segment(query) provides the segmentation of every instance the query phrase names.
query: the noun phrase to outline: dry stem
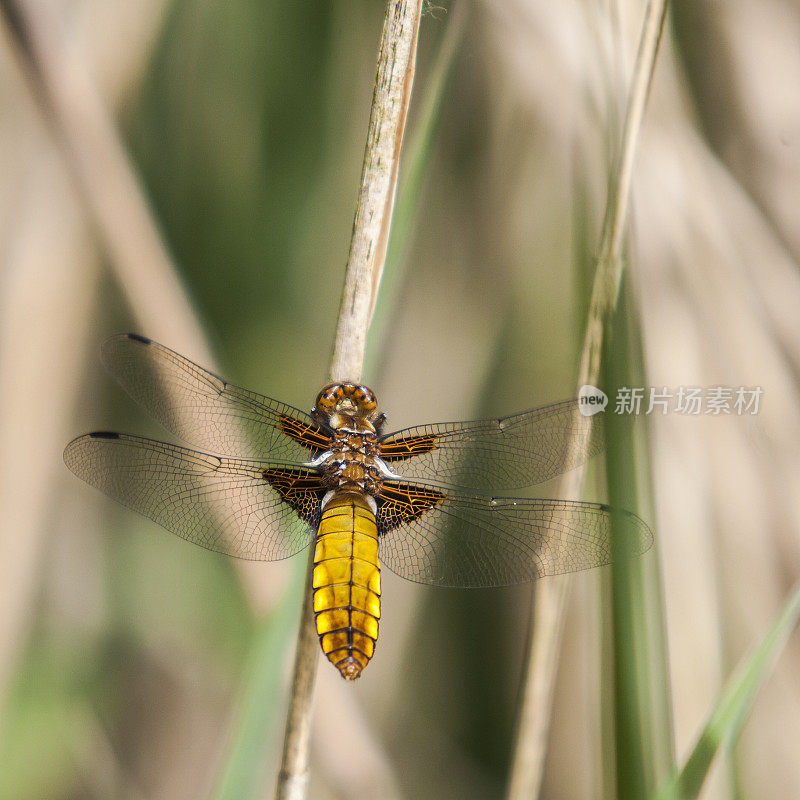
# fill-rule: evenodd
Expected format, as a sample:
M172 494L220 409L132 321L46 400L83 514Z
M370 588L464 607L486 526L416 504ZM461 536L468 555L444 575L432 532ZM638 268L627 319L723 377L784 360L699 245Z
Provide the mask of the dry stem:
M422 0L389 0L382 33L363 167L330 372L332 380L361 380L369 325L385 257L397 182L400 152L412 87ZM285 734L283 755L276 791L276 800L303 800L307 795L313 686L319 655L311 603L313 552L310 557Z
M200 363L215 368L211 347L182 285L177 268L164 243L143 190L104 98L100 93L73 32L60 23L50 4L20 0L0 0L0 7L24 67L30 79L35 100L51 130L109 262L141 332L166 343L180 352L188 353ZM258 587L245 561L238 566L251 598L258 598Z
M109 262L143 331L166 342L182 352L190 352L204 364L212 364L211 350L183 289L175 267L150 213L147 201L105 103L88 69L78 43L65 27L58 27L57 19L46 4L21 0L0 0L0 6L34 87L36 98L60 145L109 257Z
M598 382L604 333L610 316L616 305L623 267L622 246L627 220L634 159L650 84L654 70L666 13L666 0L651 0L647 7L629 95L618 158L610 175L607 205L585 334L577 387ZM559 576L541 584L535 592L534 609L521 708L507 796L509 800L526 800L538 796L541 787L558 653L571 577ZM559 483L560 496L577 496L581 490L584 471L581 467L565 475Z
M142 328L181 350L191 350L204 364L213 364L208 344L185 296L173 264L149 212L148 205L106 107L78 51L64 31L55 30L53 18L40 4L14 0L0 0L0 7L34 85L38 102L62 145L65 157L100 233L118 279ZM412 85L422 0L394 0L388 3L382 36L363 171L331 371L332 377L360 379L369 321L386 250L397 179L400 150ZM318 654L312 614L309 569L277 797L301 798L306 796L311 699Z
M384 263L396 190L400 152L413 83L418 32L423 0L389 0L383 28L359 193L340 309L330 373L332 380L361 380L366 343L366 336Z

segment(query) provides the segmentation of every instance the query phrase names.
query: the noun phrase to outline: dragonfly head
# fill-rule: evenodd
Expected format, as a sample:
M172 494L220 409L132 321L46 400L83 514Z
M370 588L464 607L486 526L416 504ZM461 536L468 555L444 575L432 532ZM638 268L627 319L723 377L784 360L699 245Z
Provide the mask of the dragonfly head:
M377 400L373 391L367 386L350 382L337 382L325 385L317 396L315 405L311 412L312 416L335 430L345 426L353 426L366 432L375 433L377 423L382 415L377 414Z

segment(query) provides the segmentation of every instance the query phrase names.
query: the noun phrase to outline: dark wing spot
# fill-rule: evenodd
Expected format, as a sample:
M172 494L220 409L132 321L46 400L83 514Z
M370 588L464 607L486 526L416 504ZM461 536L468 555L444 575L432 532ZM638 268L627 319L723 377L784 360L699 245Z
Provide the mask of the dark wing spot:
M278 493L283 501L291 507L299 516L313 527L318 526L321 507L321 500L327 490L322 481L322 476L318 473L307 470L286 468L267 468L262 471L263 479L272 486Z
M304 422L282 413L279 418L279 428L287 436L316 455L326 450L331 444L330 435L320 426L313 423Z
M437 448L437 437L433 435L413 436L394 438L392 434L380 438L381 457L385 462L390 463L403 460L407 458L431 452Z
M120 439L120 434L115 432L99 431L97 432L93 432L88 434L89 438L106 439Z
M378 507L377 520L379 533L383 534L403 524L408 524L439 504L446 498L445 494L430 488L404 483L387 482L383 486L381 491L377 498Z
M130 339L148 345L152 343L152 340L146 337L133 333L128 333L127 336Z

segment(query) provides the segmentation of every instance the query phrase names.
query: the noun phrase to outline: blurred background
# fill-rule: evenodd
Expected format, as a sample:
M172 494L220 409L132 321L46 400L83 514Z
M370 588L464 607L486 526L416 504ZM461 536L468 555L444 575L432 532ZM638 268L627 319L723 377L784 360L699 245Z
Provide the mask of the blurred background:
M109 334L134 329L258 392L307 409L327 375L363 151L384 4L365 0L332 3L115 0L2 3L0 66L0 797L12 799L270 797L279 756L304 563L244 564L190 546L85 487L64 468L60 452L71 437L98 428L164 436L99 366L99 344ZM650 622L667 643L660 693L670 698L661 732L683 759L732 668L773 619L800 570L800 404L800 226L796 212L800 173L800 6L791 0L675 3L668 23L638 157L624 306L641 386L762 386L758 416L652 416L640 421L639 508L658 540L644 567L664 598ZM641 23L642 3L445 2L426 8L404 166L417 167L423 182L402 188L403 226L392 243L364 378L375 389L392 426L516 412L572 396L611 150ZM376 657L358 684L348 686L325 664L318 670L311 798L500 798L506 784L530 613L530 589L459 591L418 587L384 572L384 613ZM543 797L606 797L608 694L603 570L576 576L562 647ZM793 637L754 708L740 741L719 760L703 798L800 797L800 639ZM66 135L41 109L42 87L20 49L7 13L16 8L33 31L40 65L65 99ZM155 230L117 169L123 155L134 166ZM434 111L433 136L424 138L425 109ZM602 480L595 480L585 497L603 499Z

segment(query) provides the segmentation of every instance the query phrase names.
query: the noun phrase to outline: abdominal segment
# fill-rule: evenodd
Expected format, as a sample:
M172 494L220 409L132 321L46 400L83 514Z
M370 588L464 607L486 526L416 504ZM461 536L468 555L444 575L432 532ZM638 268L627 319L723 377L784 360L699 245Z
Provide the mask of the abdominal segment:
M313 583L316 626L323 652L346 680L357 679L372 657L378 636L380 612L380 572L377 553L377 529L375 516L364 495L353 492L345 492L334 496L324 508L315 543Z

